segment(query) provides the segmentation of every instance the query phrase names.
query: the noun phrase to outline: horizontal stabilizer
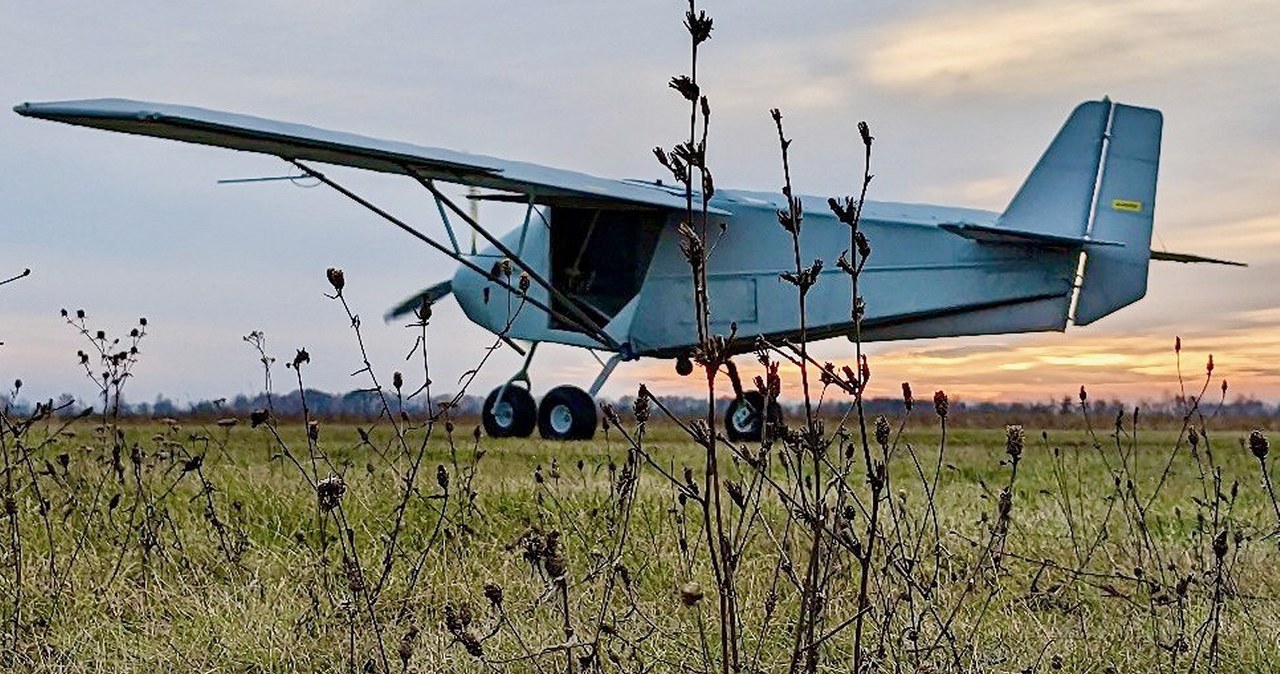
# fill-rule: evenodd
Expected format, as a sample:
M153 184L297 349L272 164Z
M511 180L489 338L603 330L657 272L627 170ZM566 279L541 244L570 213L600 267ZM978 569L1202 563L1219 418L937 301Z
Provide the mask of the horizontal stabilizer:
M1190 254L1159 251L1152 250L1149 259L1163 261L1169 261L1183 263L1203 263L1247 267L1247 263L1219 259Z
M391 321L412 313L420 308L425 301L433 303L452 294L452 281L445 281L431 286L408 298L388 311L384 316L384 320Z
M1124 246L1118 242L1092 239L1086 236L1073 236L1022 231L964 223L945 223L939 227L962 237L982 243L1002 245L1016 245L1073 250L1078 250L1096 246Z

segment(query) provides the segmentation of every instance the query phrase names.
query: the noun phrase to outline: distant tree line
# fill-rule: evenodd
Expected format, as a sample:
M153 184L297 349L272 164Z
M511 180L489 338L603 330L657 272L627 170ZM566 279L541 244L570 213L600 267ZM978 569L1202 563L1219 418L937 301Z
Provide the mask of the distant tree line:
M376 391L358 390L337 394L311 389L267 396L263 393L181 403L159 394L151 401L122 403L122 415L140 420L166 418L189 419L213 419L248 416L251 412L270 409L277 418L298 418L303 415L304 404L312 417L333 420L368 419L379 415L382 403ZM1080 417L1081 403L1078 397L1066 397L1038 402L1006 402L950 400L956 422L969 417L974 425L1011 422L1063 426L1063 419ZM1119 415L1132 415L1136 409L1140 414L1152 417L1180 418L1190 402L1181 396L1168 396L1162 399L1127 402L1116 399L1087 401L1090 416L1104 429ZM1267 402L1250 397L1239 397L1225 402L1206 401L1201 410L1204 414L1231 419L1247 419L1269 426L1272 419L1280 423L1280 404ZM705 399L691 396L658 396L659 400L676 415L695 416L705 413ZM903 413L904 405L900 398L868 398L863 405L869 415L894 415ZM96 403L65 393L50 401L64 415L76 415ZM456 417L478 417L484 397L465 394L456 401L451 413ZM427 412L427 399L418 397L401 401L389 394L393 412L419 416ZM37 402L23 397L13 401L9 395L0 393L0 406L20 414L30 412ZM851 412L851 403L843 400L827 400L820 410L824 417L841 417ZM615 406L625 419L629 414L633 398L625 397L601 401ZM784 414L800 415L799 403L783 401ZM435 397L436 404L453 400L452 394ZM718 405L722 414L730 399L724 397Z

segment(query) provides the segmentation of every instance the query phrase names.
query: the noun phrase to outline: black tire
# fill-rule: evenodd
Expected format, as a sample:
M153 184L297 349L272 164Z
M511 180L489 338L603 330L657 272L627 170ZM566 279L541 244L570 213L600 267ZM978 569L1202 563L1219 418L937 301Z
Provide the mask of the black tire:
M482 421L485 432L492 438L515 437L526 437L530 436L537 421L537 408L533 398L528 389L512 384L494 389L487 397L482 410ZM500 392L503 400L498 401Z
M731 442L759 442L764 438L767 420L770 434L775 435L781 430L782 414L780 405L775 401L770 404L767 417L762 412L764 408L764 397L759 391L746 391L742 397L731 401L726 411L724 421L726 435Z
M567 385L554 388L545 394L538 408L538 429L542 438L558 440L590 440L594 435L598 422L597 409L591 396L586 392L576 387Z

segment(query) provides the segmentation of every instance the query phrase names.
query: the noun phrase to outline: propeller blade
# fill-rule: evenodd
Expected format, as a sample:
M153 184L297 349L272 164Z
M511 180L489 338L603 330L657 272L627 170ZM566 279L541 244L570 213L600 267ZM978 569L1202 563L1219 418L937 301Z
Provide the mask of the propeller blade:
M433 303L451 294L452 290L451 281L445 281L428 287L405 300L388 311L384 316L384 320L388 322L410 314L419 308L425 299Z

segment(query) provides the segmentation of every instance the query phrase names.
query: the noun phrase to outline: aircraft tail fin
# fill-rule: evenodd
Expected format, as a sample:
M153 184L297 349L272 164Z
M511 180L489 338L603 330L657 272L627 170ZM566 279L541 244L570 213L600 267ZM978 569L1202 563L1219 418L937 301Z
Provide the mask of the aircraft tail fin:
M1158 110L1115 104L1112 108L1089 232L1090 236L1121 242L1123 246L1087 250L1073 321L1078 325L1086 325L1143 297L1146 292L1162 128L1162 115Z
M995 225L998 229L1042 239L1074 243L1084 254L1083 274L1078 278L1072 321L1084 326L1143 297L1146 289L1162 123L1160 111L1113 103L1106 99L1083 103L1075 109Z
M1111 105L1109 101L1091 101L1080 104L1072 113L1027 178L995 225L1002 229L1079 239L1087 234L1089 219Z

